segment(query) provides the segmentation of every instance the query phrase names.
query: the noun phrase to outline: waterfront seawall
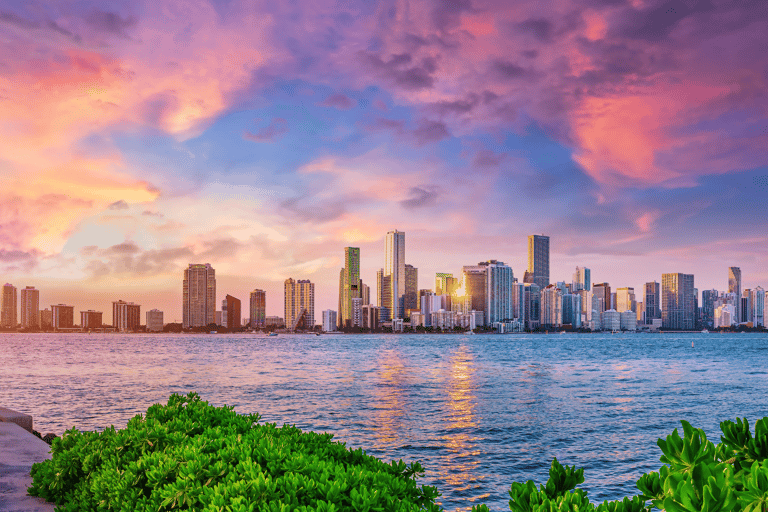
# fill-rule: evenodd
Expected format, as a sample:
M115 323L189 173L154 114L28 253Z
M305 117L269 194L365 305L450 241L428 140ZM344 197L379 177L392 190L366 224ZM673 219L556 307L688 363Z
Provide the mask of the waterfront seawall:
M55 505L47 502L40 498L27 495L27 489L32 483L30 471L33 464L51 458L49 445L31 433L32 427L32 417L0 406L0 510L7 512L54 512Z

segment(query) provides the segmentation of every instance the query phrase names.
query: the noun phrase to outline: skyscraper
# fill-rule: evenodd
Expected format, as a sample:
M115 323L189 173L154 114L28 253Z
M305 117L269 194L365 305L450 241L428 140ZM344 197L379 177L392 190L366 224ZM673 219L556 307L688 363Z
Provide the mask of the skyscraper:
M391 292L391 276L384 275L384 269L380 269L377 273L377 305L380 309L380 321L385 322L391 320L392 316L392 312L388 304L390 304Z
M528 271L532 276L532 281L542 289L550 284L549 247L549 237L542 235L530 235L528 238Z
M302 329L313 329L315 324L314 311L314 295L315 293L314 284L307 280L300 280L296 281L289 277L284 283L284 290L285 296L284 300L285 322L286 327L291 330Z
M441 295L445 294L449 295L453 295L454 291L458 288L459 283L458 279L453 277L452 273L436 273L435 282L435 295Z
M405 233L395 230L387 233L385 240L385 257L384 276L390 278L389 287L389 297L387 297L385 306L389 308L392 318L403 318L404 308L403 298L405 294Z
M419 309L420 307L418 289L418 269L406 263L405 268L405 290L403 302L405 311Z
M624 287L622 288L618 288L616 292L616 309L618 312L631 311L636 312L637 306L636 298L634 288L630 287Z
M719 297L719 293L718 290L713 289L711 290L702 290L702 321L703 327L710 329L714 327L714 316L716 307L716 303Z
M598 316L607 310L611 309L611 289L609 283L600 283L598 284L594 284L592 288L593 296L593 304L597 305L597 308L593 308L597 311Z
M653 319L661 319L660 284L654 281L655 282L646 282L645 287L644 306L646 311L645 320L647 324L652 324Z
M481 265L472 265L462 267L462 280L465 294L471 297L472 310L485 312L486 308L486 294L487 288L485 267Z
M562 316L563 312L562 299L563 295L561 289L554 285L549 285L541 291L541 326L553 327L562 325Z
M256 289L250 293L250 324L252 328L257 328L264 327L266 316L265 312L266 302L265 291L260 289Z
M737 297L742 297L742 292L741 288L742 286L741 271L739 267L729 267L728 278L728 293L735 293ZM736 310L735 317L736 315L735 323L737 324L741 321L740 312L740 308L737 304Z
M35 287L27 286L26 288L21 290L21 299L20 303L21 319L21 327L25 329L36 329L41 327L40 319L39 298L39 290L35 289Z
M361 298L360 261L360 249L355 247L345 247L344 261L345 265L340 274L340 293L338 317L339 326L342 328L349 328L353 325L352 303L354 298Z
M226 326L231 331L236 331L240 329L242 320L241 317L241 307L242 309L241 301L228 293L223 301L222 308L222 317L222 324ZM224 315L224 311L226 311L226 316Z
M113 321L112 325L120 332L128 332L137 330L140 324L140 306L131 302L127 302L122 300L113 301Z
M216 288L215 271L210 264L189 264L189 268L184 270L183 293L183 328L203 327L216 322Z
M575 292L582 290L591 291L591 269L584 267L576 267L576 270L573 275L573 284L572 291Z
M695 326L695 313L694 278L693 274L671 273L664 273L662 277L661 293L662 303L662 328L673 329L692 330Z
M489 260L478 264L485 268L486 276L486 290L485 297L486 301L485 310L485 321L486 325L493 325L493 323L505 320L510 320L514 317L513 310L513 300L514 292L513 288L514 278L512 268L497 260Z
M0 304L0 327L15 328L17 325L17 291L16 287L7 283L3 286Z

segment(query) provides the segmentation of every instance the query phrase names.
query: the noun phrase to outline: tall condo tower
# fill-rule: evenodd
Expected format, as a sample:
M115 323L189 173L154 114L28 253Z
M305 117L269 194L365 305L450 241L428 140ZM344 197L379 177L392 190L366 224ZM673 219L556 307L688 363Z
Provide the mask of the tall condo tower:
M26 288L21 290L21 299L20 303L21 317L21 324L22 328L40 328L41 324L40 320L39 297L39 291L34 287L27 286Z
M361 298L360 261L360 249L356 247L345 247L344 261L345 265L340 274L340 293L338 319L339 327L341 328L353 326L353 307L352 303L354 298Z
M506 320L510 320L514 317L513 310L513 288L514 278L512 268L497 260L488 260L477 265L484 267L486 275L485 280L486 287L485 300L485 325L491 325L495 322Z
M575 292L582 290L591 291L591 269L584 267L576 267L576 270L573 275L573 286L572 291Z
M550 241L548 236L540 235L530 235L528 238L528 271L532 278L532 282L538 285L542 289L550 284L549 246Z
M314 284L307 280L295 280L289 277L284 283L285 300L284 302L285 324L289 330L306 329L313 329L315 324L314 311L314 299L315 291Z
M17 291L16 287L10 284L4 284L2 291L2 295L0 303L0 327L11 327L15 328L17 324Z
M203 327L216 322L216 288L215 271L210 264L189 264L189 268L184 270L183 291L183 328L198 327Z
M694 278L693 274L671 273L664 273L662 277L662 324L663 328L691 330L695 328L695 317L696 319L694 284Z
M250 293L250 323L252 328L264 327L266 318L265 311L266 302L265 291L260 289L256 289Z
M740 267L729 267L728 278L728 293L735 293L737 298L740 298L742 295L742 285L741 272ZM741 322L740 307L736 307L736 315L735 323L737 324Z
M645 285L644 305L646 314L646 323L651 324L653 319L661 319L660 284L654 281L655 282L647 282Z
M389 292L388 297L384 297L384 302L383 306L388 308L391 313L391 318L404 318L404 301L406 281L405 266L405 233L395 230L387 233L385 240L385 262L383 276L390 278L389 283Z

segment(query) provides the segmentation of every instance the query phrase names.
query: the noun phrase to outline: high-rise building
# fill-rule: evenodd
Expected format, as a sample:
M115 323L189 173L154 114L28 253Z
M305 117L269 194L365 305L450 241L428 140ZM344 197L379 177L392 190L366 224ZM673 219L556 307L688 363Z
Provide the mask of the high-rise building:
M741 307L739 313L739 319L740 323L748 323L752 322L751 290L750 289L746 289L742 291L740 303Z
M290 330L302 329L309 330L313 329L315 324L314 309L315 290L314 284L307 280L295 280L288 278L284 283L285 298L284 302L285 320L286 327Z
M384 322L391 320L392 313L388 305L391 294L391 276L384 275L384 269L380 269L377 273L377 306L380 308L379 313L379 321Z
M389 293L383 306L388 307L393 319L403 319L405 307L404 301L406 281L405 268L405 233L395 230L386 233L385 242L385 255L384 276L390 278L389 287Z
M561 289L551 283L541 291L541 317L540 321L542 327L556 327L562 325L562 318L563 312L562 299L563 295Z
M647 324L652 324L653 319L661 319L660 283L653 281L655 282L646 282L645 287L644 306L646 311L645 320Z
M341 328L350 328L353 324L352 301L356 298L361 298L362 293L360 275L360 249L356 247L345 247L344 259L345 265L342 269L340 275L340 295L339 300L338 323Z
M146 325L147 331L154 332L159 332L163 330L164 326L164 316L163 312L157 309L153 309L146 312Z
M203 327L216 322L216 288L215 271L210 264L189 264L189 268L184 270L183 291L183 328Z
M129 302L119 300L112 302L113 306L113 320L112 324L115 329L121 332L129 332L137 330L140 324L140 305Z
M81 311L81 320L80 325L83 330L94 329L98 329L102 327L103 323L103 312L91 310L86 311Z
M607 310L611 309L611 289L609 283L602 283L592 285L593 299L593 305L597 306L595 309L599 316L600 315Z
M40 323L41 329L45 330L49 330L53 328L53 315L51 309L46 308L46 309L40 311Z
M417 309L420 308L418 290L418 269L409 264L405 264L405 290L403 302L405 311Z
M752 310L751 313L753 325L756 327L766 325L765 320L765 290L759 286L751 291L751 298L750 302Z
M436 273L435 282L435 293L438 295L448 294L446 295L453 295L456 290L459 286L459 279L453 277L452 273Z
M525 308L525 328L532 331L539 329L541 316L541 291L538 285L531 283L524 283L525 289L525 300L526 304Z
M713 289L711 290L702 290L702 326L709 329L714 328L714 312L716 307L716 303L719 297L719 293L718 290Z
M661 291L662 305L662 327L666 329L672 329L691 330L695 328L695 311L694 278L693 274L671 273L664 273L662 277Z
M533 282L543 289L550 284L550 241L548 236L540 235L530 235L528 238L528 271L532 276Z
M575 292L583 290L591 291L591 269L584 267L576 267L576 271L573 275L573 280L572 291Z
M242 307L241 301L233 296L227 294L222 302L222 325L226 327L229 330L234 332L240 330L242 321L241 317Z
M7 283L3 286L0 304L0 327L11 328L15 328L17 325L17 291L16 287Z
M582 324L581 320L582 316L581 312L582 308L581 300L582 298L579 293L575 293L571 294L562 294L562 321L563 325L570 325L575 329L580 328ZM582 292L587 290L578 290Z
M512 268L497 260L488 260L477 265L485 268L486 278L485 309L484 307L486 325L492 325L496 322L511 320L513 317L513 296L514 292L513 288L514 278Z
M728 274L728 293L735 293L737 297L741 297L742 293L742 286L741 271L739 267L729 267ZM741 321L740 316L740 307L737 303L735 314L735 323L737 324Z
M322 311L322 330L325 332L331 332L336 331L337 323L337 312L331 309Z
M471 297L472 306L472 310L485 312L486 308L487 276L485 267L481 265L473 265L462 267L462 281L465 294Z
M68 328L72 328L74 324L74 307L69 305L59 304L57 305L51 305L51 325L54 330Z
M26 288L22 289L20 295L21 327L25 329L36 329L41 327L39 304L39 290L38 290L31 286L27 286Z
M266 313L265 315L266 307L266 300L265 291L260 289L256 289L250 293L250 324L252 328L259 328L265 326Z
M634 288L630 287L624 287L622 288L618 288L616 292L616 309L618 312L631 311L636 312L637 306L636 298Z

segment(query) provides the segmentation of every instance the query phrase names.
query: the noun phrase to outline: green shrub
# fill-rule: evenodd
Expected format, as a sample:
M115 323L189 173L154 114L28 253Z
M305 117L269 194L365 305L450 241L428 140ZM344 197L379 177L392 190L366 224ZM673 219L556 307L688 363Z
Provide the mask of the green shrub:
M33 482L28 493L58 504L57 511L133 511L192 510L230 512L315 510L325 512L352 510L361 512L380 511L443 510L433 502L440 494L431 486L417 486L415 479L424 473L418 462L407 465L401 461L387 464L359 450L348 450L344 444L332 441L332 435L301 431L293 426L258 423L259 415L239 415L230 407L213 407L192 392L188 396L172 395L165 406L157 404L149 408L145 416L137 415L121 430L110 428L100 433L70 430L52 443L52 459L32 466Z
M665 464L659 471L645 474L636 482L640 494L631 498L595 505L589 502L586 491L575 487L584 482L583 469L562 466L556 459L552 462L547 483L537 488L533 481L512 484L510 491L510 511L515 512L592 512L644 512L654 508L671 512L768 512L768 416L756 422L754 438L746 419L721 423L721 443L716 445L707 439L703 430L694 428L687 421L682 421L683 437L675 430L665 439L659 439L657 443L662 452L661 462ZM487 511L486 506L477 506L472 510Z

